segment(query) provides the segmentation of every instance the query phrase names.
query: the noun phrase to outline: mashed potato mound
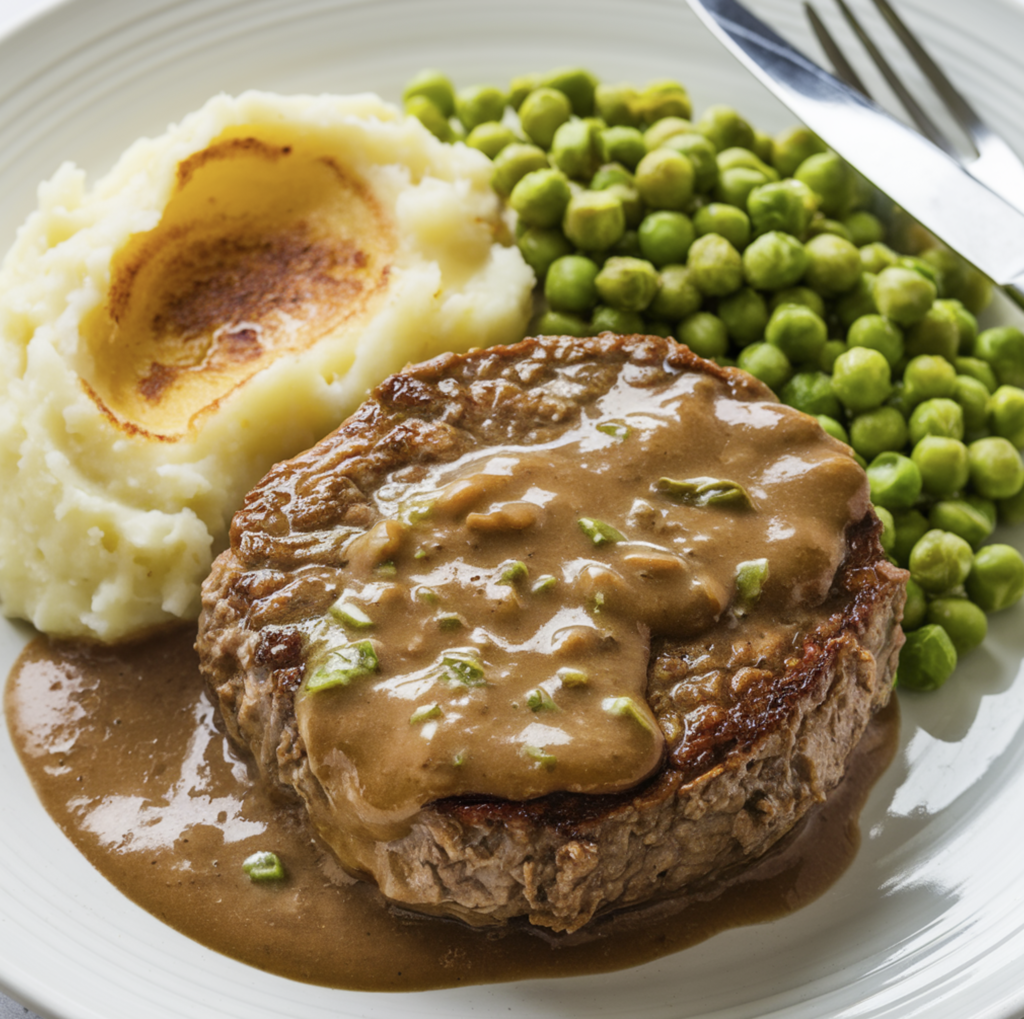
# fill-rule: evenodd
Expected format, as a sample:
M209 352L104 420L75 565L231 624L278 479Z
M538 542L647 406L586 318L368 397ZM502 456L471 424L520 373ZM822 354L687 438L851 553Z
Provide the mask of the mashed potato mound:
M499 205L489 186L490 162L474 149L442 145L417 122L375 97L283 97L251 91L237 98L218 96L159 138L139 140L89 192L82 172L68 163L39 188L39 202L0 269L0 598L4 613L28 619L46 633L114 641L199 612L199 587L245 493L273 463L307 447L340 422L383 377L413 360L521 338L528 322L533 275L514 247L506 247Z

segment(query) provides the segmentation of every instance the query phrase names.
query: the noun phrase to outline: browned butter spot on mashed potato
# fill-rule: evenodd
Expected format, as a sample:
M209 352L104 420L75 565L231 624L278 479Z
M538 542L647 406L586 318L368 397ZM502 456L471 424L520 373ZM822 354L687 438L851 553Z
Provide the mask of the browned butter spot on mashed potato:
M98 368L94 383L95 398L125 425L176 438L232 391L283 354L301 353L341 328L351 328L375 314L387 291L397 240L395 223L369 186L313 144L271 144L254 136L222 139L178 164L176 189L156 229L132 238L113 259L110 296L84 330Z
M376 96L285 97L253 92L234 98L220 95L161 136L136 142L90 190L82 172L68 163L39 188L39 209L27 219L0 270L0 602L6 615L24 617L49 634L117 640L198 612L198 590L243 495L271 464L312 444L359 404L370 387L411 360L519 338L528 320L533 276L516 249L501 243L507 234L485 156L461 146L446 146Z

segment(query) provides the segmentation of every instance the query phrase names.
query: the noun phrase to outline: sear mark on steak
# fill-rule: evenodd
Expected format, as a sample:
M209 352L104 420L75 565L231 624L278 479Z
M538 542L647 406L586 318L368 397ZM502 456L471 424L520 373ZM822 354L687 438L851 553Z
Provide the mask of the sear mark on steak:
M750 628L737 644L721 626L690 641L659 639L651 644L647 697L670 748L661 768L639 787L612 795L555 794L524 802L457 796L423 806L405 837L377 845L370 874L385 895L403 906L482 924L519 917L556 930L575 930L597 913L710 882L715 876L762 855L836 785L873 712L888 701L900 645L906 573L890 564L879 545L880 524L872 512L847 530L845 555L825 602L779 623ZM582 340L547 337L505 347L440 357L388 378L353 416L311 450L275 467L247 497L231 526L231 547L217 559L204 587L198 646L204 672L231 738L253 754L265 779L312 802L325 795L309 767L296 725L293 699L304 669L295 620L325 612L343 586L345 539L377 520L368 495L399 469L411 480L425 465L455 460L473 444L537 443L625 372L637 387L662 379L667 365L757 387L759 383L700 359L670 340L605 335Z

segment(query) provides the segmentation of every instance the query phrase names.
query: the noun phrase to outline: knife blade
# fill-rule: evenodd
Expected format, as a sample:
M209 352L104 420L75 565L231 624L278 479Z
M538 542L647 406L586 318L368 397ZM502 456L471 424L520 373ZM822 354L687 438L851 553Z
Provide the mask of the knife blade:
M806 57L736 0L687 0L691 8L719 40L810 129L885 194L951 248L1000 285L1024 309L1024 214L969 175L942 150Z

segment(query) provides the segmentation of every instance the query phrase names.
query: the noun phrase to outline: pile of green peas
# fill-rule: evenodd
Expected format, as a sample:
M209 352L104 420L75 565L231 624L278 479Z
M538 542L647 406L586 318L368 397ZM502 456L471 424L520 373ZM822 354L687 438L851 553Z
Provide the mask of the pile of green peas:
M1007 608L1024 595L1024 559L1010 544L987 544L999 522L1024 523L1024 331L1009 325L979 331L976 316L990 301L991 285L981 274L917 227L906 230L900 244L888 243L891 225L868 209L875 198L851 167L805 127L790 128L773 137L756 129L730 106L712 105L694 119L690 96L679 82L659 79L643 87L602 83L586 70L569 68L514 79L506 89L487 84L457 90L440 71L422 71L404 89L405 108L443 141L476 147L493 161L492 186L515 214L515 243L536 274L543 299L531 333L583 336L606 331L670 336L721 365L736 365L768 384L784 403L816 417L826 432L850 445L866 469L887 555L910 572L898 684L914 691L938 689L987 633L987 614Z

